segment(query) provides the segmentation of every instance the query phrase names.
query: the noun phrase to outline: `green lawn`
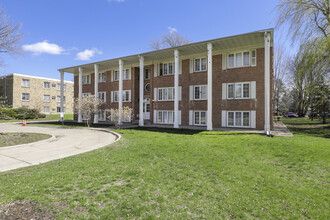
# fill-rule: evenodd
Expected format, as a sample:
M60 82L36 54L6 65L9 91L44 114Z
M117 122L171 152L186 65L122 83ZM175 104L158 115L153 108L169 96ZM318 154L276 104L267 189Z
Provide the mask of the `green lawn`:
M47 134L33 133L22 133L24 132L18 133L1 133L0 131L0 147L13 146L11 145L25 144L42 140L47 139L51 137L52 136Z
M0 174L0 202L5 203L18 200L32 201L38 211L54 213L56 218L101 219L133 219L137 218L148 219L174 219L197 218L217 219L221 218L296 219L329 219L329 167L330 139L317 135L308 135L304 132L294 131L295 137L266 137L262 135L216 132L163 129L132 129L130 130L116 130L122 134L122 139L113 145L91 152L33 167L25 168Z
M56 120L60 120L60 115L58 114L47 114L45 118L33 119L28 119L25 121L39 121ZM64 116L64 120L73 120L73 114L65 114ZM24 120L0 120L0 123L15 122L21 122Z

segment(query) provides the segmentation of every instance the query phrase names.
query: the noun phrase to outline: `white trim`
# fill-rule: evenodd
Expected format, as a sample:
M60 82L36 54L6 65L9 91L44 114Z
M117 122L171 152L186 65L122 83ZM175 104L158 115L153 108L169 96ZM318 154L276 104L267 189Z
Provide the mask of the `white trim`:
M234 83L227 83L227 99L231 100L233 99L237 100L246 99L251 99L251 82L236 82ZM244 84L248 84L249 86L249 96L247 97L243 97L244 93ZM241 97L236 98L236 85L241 85ZM233 98L229 98L229 89L228 89L230 85L235 85L233 86L234 90L233 92L234 97Z
M207 88L208 90L207 84L205 85L193 85L193 100L199 101L206 100L207 100L207 95L208 97L207 93L208 95ZM199 91L200 95L199 93L200 98L198 99L194 98L196 97L195 94L195 88L198 87L199 87L200 93ZM202 98L202 87L204 87L205 91L205 98Z
M213 86L212 80L213 76L213 48L212 43L208 43L207 46L208 55L207 56L207 130L213 130L213 118L212 120L213 112L213 108L212 110L213 105L213 101L212 96L213 96L212 92Z
M24 102L29 102L31 99L30 93L21 93L21 101ZM23 100L23 94L28 94L29 99L27 100Z
M179 87L179 66L180 62L179 55L179 50L174 50L174 56L175 60L174 67L174 128L179 128L179 107L180 90Z
M251 64L251 53L252 55L251 51L253 50L241 50L239 51L235 51L228 53L227 53L226 57L227 61L226 64L226 68L229 69L240 68L253 66ZM241 55L241 59L242 65L240 66L236 66L236 55L240 53ZM248 52L249 54L249 63L248 65L244 65L244 53L245 53ZM229 55L234 55L234 66L232 67L229 66Z
M6 78L8 76L17 76L26 77L39 79L48 80L59 82L61 81L58 79L49 78L43 77L33 76L21 74L15 73L12 74L6 75L5 74ZM75 82L71 81L65 81L67 80L63 81L67 83L72 83L72 84ZM3 75L2 77L4 77Z
M100 91L102 92L98 92L98 95L96 100L96 102L98 98L98 100L102 100L100 98L100 94L104 94L104 101L101 102L106 103L107 99L106 98L106 91Z
M222 83L222 100L226 100L227 98L227 83Z
M224 109L222 112L221 125L223 127L227 127L227 119L226 121L227 117L227 113Z
M193 72L206 72L208 68L207 65L208 67L207 62L207 58L206 56L204 57L198 57L193 59ZM196 66L195 64L196 60L200 60L200 64L199 66L200 70L196 70L195 68ZM202 70L202 59L205 59L205 70Z
M250 128L251 126L251 112L249 111L229 111L225 112L227 113L227 121L226 119L227 123L227 127L235 127L246 128ZM244 126L243 123L244 125L244 113L249 113L249 124L248 126ZM236 113L241 113L241 126L234 125L237 123L236 122ZM229 113L234 113L233 124L233 125L229 125L228 122L229 124Z
M193 120L192 118L193 122L193 125L198 126L207 126L207 111L203 110L195 110L197 111L193 111ZM202 119L201 114L204 113L205 113L205 124L203 124L201 123ZM199 121L197 124L195 118L196 113L200 114L199 115Z

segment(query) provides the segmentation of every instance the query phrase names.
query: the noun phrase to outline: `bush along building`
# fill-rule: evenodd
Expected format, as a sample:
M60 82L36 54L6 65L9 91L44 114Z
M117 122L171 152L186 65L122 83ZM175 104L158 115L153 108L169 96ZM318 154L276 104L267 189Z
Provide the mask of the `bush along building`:
M80 99L84 96L94 95L104 100L105 104L94 116L94 123L107 120L108 116L105 109L120 109L126 106L132 108L135 118L139 120L139 125L143 127L146 123L156 125L173 126L173 128L203 126L208 130L214 130L218 128L240 128L264 130L269 132L273 125L272 119L273 65L273 28L239 35L221 38L189 44L177 47L154 51L71 67L60 69L62 83L65 72L74 74L74 96ZM75 115L75 119L82 123L83 119L81 112Z

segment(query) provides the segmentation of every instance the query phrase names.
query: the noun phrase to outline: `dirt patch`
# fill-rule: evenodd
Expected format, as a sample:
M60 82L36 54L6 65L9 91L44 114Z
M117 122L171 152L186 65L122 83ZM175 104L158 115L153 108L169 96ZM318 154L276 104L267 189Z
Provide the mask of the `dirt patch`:
M38 220L40 219L44 220L53 219L55 215L51 212L43 210L40 205L36 202L24 201L13 201L15 202L10 202L5 204L1 204L0 207L0 219L3 220L32 220L30 219Z

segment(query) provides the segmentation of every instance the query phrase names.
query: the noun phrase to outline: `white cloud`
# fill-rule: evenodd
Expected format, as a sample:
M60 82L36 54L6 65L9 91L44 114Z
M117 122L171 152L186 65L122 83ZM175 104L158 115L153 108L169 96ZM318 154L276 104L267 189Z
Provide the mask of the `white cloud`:
M35 55L39 55L43 53L49 54L58 55L62 54L65 50L61 47L56 44L48 43L48 41L47 40L43 40L45 41L34 43L36 44L27 44L22 46L23 50L26 51L32 52Z
M169 32L172 33L177 32L177 29L172 27L168 27Z
M120 3L126 1L124 0L108 0L108 2L116 2Z
M80 60L87 61L89 60L97 54L102 54L102 52L95 48L91 48L93 49L85 49L85 50L80 52L76 54L76 56L75 60Z

